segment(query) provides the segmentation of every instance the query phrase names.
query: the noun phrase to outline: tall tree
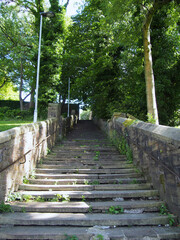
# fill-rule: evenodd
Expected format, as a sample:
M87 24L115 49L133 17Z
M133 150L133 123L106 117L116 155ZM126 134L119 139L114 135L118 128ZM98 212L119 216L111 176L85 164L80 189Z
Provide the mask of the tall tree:
M136 29L139 34L141 29L143 30L143 35L144 57L144 70L145 74L146 86L147 106L148 114L153 116L157 124L159 123L157 105L156 101L155 86L152 57L151 46L150 35L150 31L151 23L156 12L160 9L165 5L176 1L168 0L155 0L151 1L147 0L143 1L135 0L137 1L131 0L127 1L115 0L109 1L103 1L102 5L104 6L108 15L116 20L120 18L121 22L128 21L132 26L127 26L131 29ZM132 36L132 32L129 36L125 34L128 38L125 40L128 41ZM142 25L137 24L137 19L141 24ZM127 31L126 32L129 32L129 28ZM139 29L136 28L139 27Z

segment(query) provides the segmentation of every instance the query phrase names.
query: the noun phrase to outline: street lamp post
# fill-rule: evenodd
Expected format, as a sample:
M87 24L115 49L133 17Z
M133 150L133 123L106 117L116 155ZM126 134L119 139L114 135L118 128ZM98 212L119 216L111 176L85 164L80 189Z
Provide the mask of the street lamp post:
M53 17L56 15L52 12L41 12L40 15L40 25L39 40L38 56L37 68L37 72L36 85L36 91L35 102L34 117L34 123L37 122L37 118L38 112L37 107L38 109L38 95L39 83L39 79L40 65L40 61L41 49L41 45L42 29L42 22L43 16L46 17Z
M68 114L67 114L69 118L70 114L70 77L68 80Z

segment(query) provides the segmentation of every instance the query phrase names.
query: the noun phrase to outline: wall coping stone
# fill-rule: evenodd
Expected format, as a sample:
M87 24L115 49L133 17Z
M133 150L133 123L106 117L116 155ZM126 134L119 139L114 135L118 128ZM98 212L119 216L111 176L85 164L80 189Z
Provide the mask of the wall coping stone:
M0 144L3 143L7 142L12 139L16 136L16 137L22 134L29 133L27 132L33 131L41 125L52 123L54 121L56 121L56 118L51 118L53 119L49 119L44 121L39 121L41 122L27 124L17 127L1 132L0 133Z
M140 129L144 131L149 135L152 135L159 139L163 140L171 144L175 145L179 145L180 148L180 129L172 127L147 123L140 121L139 121L128 127L132 127ZM123 122L127 120L127 118L125 118L119 117L121 118L116 118L115 122L116 121L123 124Z

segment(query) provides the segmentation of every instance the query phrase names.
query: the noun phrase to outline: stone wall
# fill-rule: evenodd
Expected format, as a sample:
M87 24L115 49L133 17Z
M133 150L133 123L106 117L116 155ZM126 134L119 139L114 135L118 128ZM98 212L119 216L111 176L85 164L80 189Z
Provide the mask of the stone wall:
M49 104L48 113L48 120L40 122L30 124L8 130L9 131L0 132L0 202L6 200L9 193L18 190L19 184L21 184L24 176L28 178L33 171L40 159L47 155L47 150L52 148L55 144L57 140L61 140L73 126L74 122L74 118L72 117L65 119L60 116L60 108L59 104Z
M55 143L59 135L59 125L57 119L50 119L43 122L34 123L11 129L0 133L0 201L6 200L7 196L10 192L16 191L23 180L23 176L28 177L36 166L37 162L47 154L47 148L51 149Z
M165 200L171 212L172 212L180 217L180 129L176 128L152 124L139 121L135 121L132 125L127 126L128 120L122 117L114 116L110 121L106 122L101 120L95 121L103 131L105 131L109 136L112 131L116 131L116 133L125 137L130 146L133 151L133 160L135 165L142 170L145 178L153 183L154 188L159 190L160 198Z

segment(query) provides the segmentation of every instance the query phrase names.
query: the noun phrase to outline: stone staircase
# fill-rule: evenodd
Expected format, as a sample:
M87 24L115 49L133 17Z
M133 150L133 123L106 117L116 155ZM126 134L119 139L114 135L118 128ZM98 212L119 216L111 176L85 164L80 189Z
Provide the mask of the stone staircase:
M52 151L37 167L34 174L29 179L25 179L24 184L20 185L18 193L14 193L15 197L25 201L20 201L10 202L14 212L0 215L0 239L34 239L89 240L114 240L129 239L133 240L164 239L180 239L180 228L176 227L170 227L168 222L177 220L175 216L163 215L159 214L159 210L165 203L158 198L158 191L153 189L151 183L146 182L141 174L132 164L127 162L126 157L119 154L117 150L108 142L102 132L95 127L90 121L81 121L67 138L60 144L54 147Z

